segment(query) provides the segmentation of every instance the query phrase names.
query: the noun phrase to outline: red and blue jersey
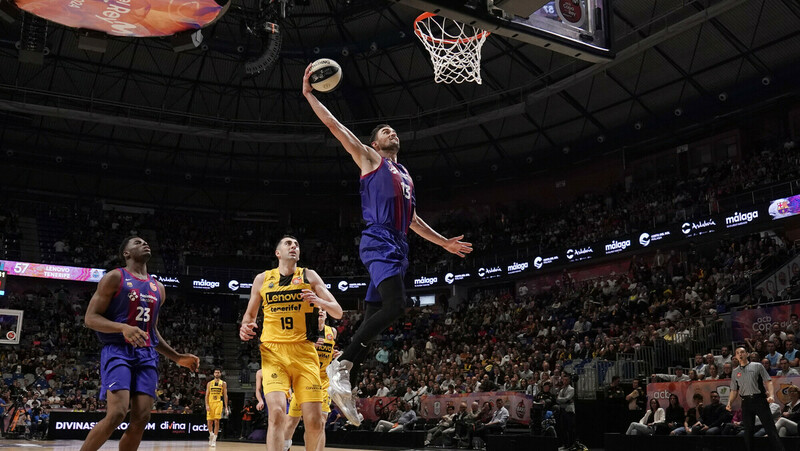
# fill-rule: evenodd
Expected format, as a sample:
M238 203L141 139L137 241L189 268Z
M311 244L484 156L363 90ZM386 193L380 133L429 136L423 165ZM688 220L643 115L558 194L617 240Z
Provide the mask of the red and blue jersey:
M383 157L381 162L375 170L361 177L360 182L360 191L362 206L362 215L368 227L375 225L386 227L397 231L405 235L408 231L416 206L415 193L413 181L408 171L401 165Z
M156 278L151 275L146 279L137 278L123 268L119 268L121 275L120 287L115 295L111 300L103 316L111 321L123 323L137 327L146 332L149 337L144 345L150 347L156 347L158 342L155 332L155 328L162 299ZM105 344L126 344L125 339L121 333L107 333L97 332L100 341Z

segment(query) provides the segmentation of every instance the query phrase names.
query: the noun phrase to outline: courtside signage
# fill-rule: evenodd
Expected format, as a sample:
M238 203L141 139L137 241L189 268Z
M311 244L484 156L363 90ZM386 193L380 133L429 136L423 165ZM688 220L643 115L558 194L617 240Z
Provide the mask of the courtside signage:
M47 264L34 263L0 260L0 270L6 271L8 276L15 276L30 277L74 281L78 281L99 282L101 278L105 275L106 271L98 268L84 268Z
M631 240L622 240L620 241L614 240L610 243L605 245L605 254L607 255L621 252L625 250L631 246Z
M187 414L171 414L153 413L145 428L143 435L143 440L203 440L208 438L208 428L205 419L205 415ZM101 412L71 412L51 411L47 435L49 440L58 439L84 440L88 434L105 415ZM126 420L118 426L110 438L117 439L129 428L129 424Z
M512 264L507 267L507 272L509 275L521 273L529 268L529 263L527 262L513 262Z
M775 220L784 218L796 215L800 213L800 195L796 195L790 197L773 200L768 207L768 212L774 221Z
M594 251L593 247L589 246L576 249L568 249L566 252L566 257L569 262L576 262L591 259L594 255L593 256Z
M533 265L536 270L540 270L545 266L556 262L559 260L559 256L554 256L546 257L536 256L533 261Z
M726 228L729 228L746 225L758 219L759 217L759 213L756 209L755 211L751 211L742 213L740 212L736 212L732 215L725 218Z
M639 237L639 244L644 247L648 246L653 242L659 241L671 235L669 231L662 232L651 234L647 232L642 233Z
M717 224L713 217L708 219L706 219L690 222L684 222L681 226L681 231L687 238L699 236L716 232Z

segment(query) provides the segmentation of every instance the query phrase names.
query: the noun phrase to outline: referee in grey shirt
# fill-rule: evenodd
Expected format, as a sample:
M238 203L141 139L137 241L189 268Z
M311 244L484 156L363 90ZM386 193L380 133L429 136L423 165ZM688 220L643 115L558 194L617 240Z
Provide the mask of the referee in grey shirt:
M769 406L774 400L772 394L774 390L772 380L762 364L755 362L748 362L748 354L744 347L738 347L735 352L735 357L739 364L732 372L730 387L731 393L726 407L728 411L738 395L742 397L742 419L745 435L745 444L747 451L753 451L753 433L755 416L758 415L771 443L770 449L776 451L783 451L784 449L775 426Z

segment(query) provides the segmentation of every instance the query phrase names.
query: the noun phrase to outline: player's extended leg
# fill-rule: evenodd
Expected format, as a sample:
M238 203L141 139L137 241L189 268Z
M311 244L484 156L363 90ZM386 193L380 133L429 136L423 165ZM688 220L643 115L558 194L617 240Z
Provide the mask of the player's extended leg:
M282 391L273 391L265 395L269 414L268 421L267 435L266 439L267 451L283 451L284 436L286 427L288 420L286 412L286 394Z
M284 435L284 449L287 449L291 447L292 439L295 431L300 421L301 417L289 415Z
M324 431L325 419L323 415L320 402L307 402L300 405L303 413L303 419L305 428L304 439L306 451L323 451L324 447Z
M130 390L118 390L113 392L107 392L107 404L105 417L92 428L82 446L80 451L94 451L100 448L124 419L128 411L128 407L130 402Z
M396 274L385 279L377 286L377 290L382 300L380 307L376 312L374 304L368 303L368 310L363 321L340 358L333 360L326 370L330 381L330 387L329 392L333 400L350 422L358 426L361 421L351 394L352 385L350 380L351 374L357 374L360 365L367 353L369 345L381 333L403 315L406 305L402 274Z
M364 320L354 335L350 343L341 356L339 360L346 360L353 363L355 373L367 354L369 344L373 342L377 337L381 333L394 323L405 312L406 301L402 275L397 274L382 281L377 287L382 301L378 310L367 313ZM368 307L377 308L371 303L367 303Z
M325 449L326 441L326 435L325 426L327 423L328 413L327 413L323 411L322 414L323 419L322 420L322 432L320 435L320 444L318 449L320 450L324 450Z
M133 451L137 450L142 439L143 433L149 421L154 398L146 394L140 393L134 393L131 397L130 422L129 426L119 441L119 451Z

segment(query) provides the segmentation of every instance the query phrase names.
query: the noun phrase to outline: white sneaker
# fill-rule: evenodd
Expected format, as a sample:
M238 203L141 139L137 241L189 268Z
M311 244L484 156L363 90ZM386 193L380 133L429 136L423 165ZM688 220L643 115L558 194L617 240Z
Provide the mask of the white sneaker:
M292 440L290 439L284 441L284 451L288 451L291 447L292 443Z
M356 426L360 426L363 417L359 414L354 402L352 393L352 389L349 378L351 369L353 365L351 361L334 359L328 366L326 370L330 383L328 391L330 396L340 409L350 423Z
M216 434L210 433L209 438L208 446L210 447L214 447L215 445Z

